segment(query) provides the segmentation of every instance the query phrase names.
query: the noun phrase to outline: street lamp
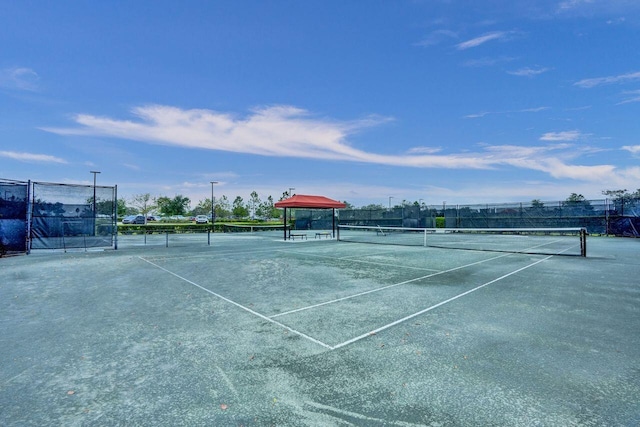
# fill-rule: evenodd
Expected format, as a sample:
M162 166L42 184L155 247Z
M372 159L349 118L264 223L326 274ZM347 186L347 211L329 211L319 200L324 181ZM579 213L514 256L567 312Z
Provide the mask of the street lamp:
M98 171L91 171L89 172L93 174L93 207L94 215L95 217L96 207L96 178L97 174L102 173Z
M217 181L211 181L211 225L213 229L213 223L215 222L216 218L216 212L214 208L215 207L215 203L213 197L213 186L219 182Z
M215 219L215 214L214 205L215 207L214 200L214 185L219 183L216 181L211 181L211 205L212 203L211 210L211 218L212 228L213 230L213 226Z
M96 209L96 178L97 174L102 173L98 171L91 171L89 172L93 174L93 218L94 222L93 224L94 234L95 236L96 226L96 218L97 214Z

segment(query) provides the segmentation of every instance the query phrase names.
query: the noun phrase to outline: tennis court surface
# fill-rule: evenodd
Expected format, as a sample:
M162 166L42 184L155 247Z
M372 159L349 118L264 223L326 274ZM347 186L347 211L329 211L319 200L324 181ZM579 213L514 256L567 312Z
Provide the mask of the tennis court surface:
M121 238L118 251L46 252L0 259L2 274L0 285L0 424L15 426L41 425L308 426L640 426L640 262L640 240L590 236L587 257L340 242L325 238L283 241L281 232L275 232L217 234L209 236L186 236L167 245L168 236L142 241L134 235Z

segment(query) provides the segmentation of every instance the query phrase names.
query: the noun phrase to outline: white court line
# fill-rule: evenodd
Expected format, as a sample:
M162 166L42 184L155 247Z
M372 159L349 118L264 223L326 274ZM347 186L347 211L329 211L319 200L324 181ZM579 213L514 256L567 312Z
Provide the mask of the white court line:
M453 301L487 286L538 264L553 257L553 254L546 257L533 263L511 272L483 284L432 306L405 317L356 337L339 344L332 346L331 349L334 350L356 342L377 333L416 317L443 305Z
M276 325L304 338L327 349L332 349L332 347L318 340L292 328L272 319L238 303L212 291L198 284L175 273L142 257L137 257L140 259L152 265L161 270L166 272L214 296L227 302L260 318Z
M387 263L383 263L358 259L352 259L343 257L339 257L339 258L326 255L322 255L304 252L295 251L287 250L279 250L279 252L289 253L308 256L312 257L323 258L334 260L342 261L357 262L368 264L373 264L379 266L388 266L396 268L406 269L410 269L426 271L438 272L440 270L427 268L394 264ZM368 256L373 256L371 255L363 255L363 257Z
M207 258L227 256L234 255L240 255L245 256L248 254L260 253L269 252L273 253L275 249L264 249L262 250L254 250L250 251L242 250L238 250L218 251L214 253L211 253L199 255L189 255L188 258ZM184 259L185 256L176 255L166 256L159 255L157 256L149 256L148 259L153 259L155 260L160 259L164 260L177 259ZM213 251L216 249L212 247Z
M298 312L326 305L335 303L354 298L395 287L443 274L465 268L511 255L512 254L505 254L461 266L456 267L446 270L440 271L416 278L370 290L340 298L312 305L269 316L271 318L273 318Z

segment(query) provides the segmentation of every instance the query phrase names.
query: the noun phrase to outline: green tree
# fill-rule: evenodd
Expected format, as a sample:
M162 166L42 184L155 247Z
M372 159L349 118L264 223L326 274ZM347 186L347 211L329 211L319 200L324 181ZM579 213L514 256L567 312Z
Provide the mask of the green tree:
M127 215L127 210L126 201L123 199L117 199L117 213L118 217L124 216Z
M290 198L291 196L290 192L287 190L286 192L285 190L279 200L280 201Z
M544 203L538 199L533 199L531 202L531 207L533 208L540 209L544 207Z
M262 202L257 192L256 191L252 191L250 195L249 205L250 209L251 217L253 219L255 219L256 213L256 211L260 206Z
M231 210L229 200L225 194L219 198L216 199L215 204L215 211L216 217L223 218L231 217Z
M383 210L387 208L380 204L370 204L368 205L363 206L359 209L366 210Z
M234 199L232 213L235 218L243 218L248 216L248 211L246 207L244 205L244 201L242 197L238 196Z
M563 207L572 209L574 214L583 214L588 212L593 211L593 207L588 200L587 201L582 194L572 193L563 203Z
M609 197L613 200L616 210L620 215L624 215L625 205L629 205L635 200L640 199L640 189L636 190L634 193L630 193L625 189L621 190L606 190L602 191L602 194Z
M140 214L146 217L150 214L150 212L158 207L149 193L145 193L141 194L137 194L133 196L130 201L130 205L137 209Z
M582 194L572 193L571 194L565 201L564 204L567 206L578 205L583 203L587 200L585 198Z
M167 216L184 215L186 214L189 208L190 202L189 198L181 195L177 195L172 199L165 196L159 197L155 200L157 206L162 214Z
M212 210L211 207L211 199L207 198L204 200L199 201L197 205L191 212L192 216L201 215L211 215Z

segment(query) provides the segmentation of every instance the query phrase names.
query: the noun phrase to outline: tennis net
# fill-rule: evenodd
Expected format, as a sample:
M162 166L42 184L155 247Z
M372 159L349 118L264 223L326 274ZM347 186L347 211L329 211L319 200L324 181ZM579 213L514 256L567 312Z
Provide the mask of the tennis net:
M586 256L586 229L581 227L571 228L458 228L454 229L440 228L414 228L394 227L338 225L338 231L337 240L345 242L370 243L378 244L412 246L423 246L450 249L534 254Z

